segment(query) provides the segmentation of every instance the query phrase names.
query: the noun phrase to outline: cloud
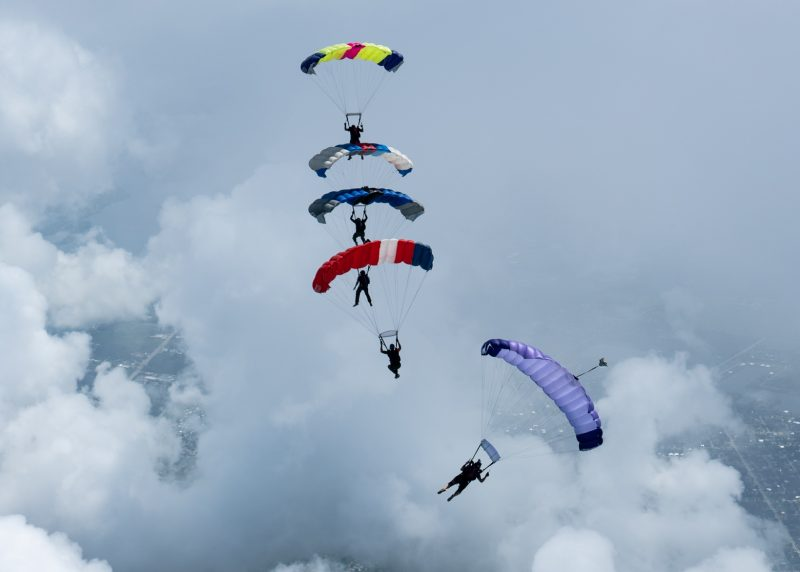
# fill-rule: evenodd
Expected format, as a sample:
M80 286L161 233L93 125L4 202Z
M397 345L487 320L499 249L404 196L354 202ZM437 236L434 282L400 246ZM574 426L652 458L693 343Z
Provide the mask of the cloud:
M5 572L29 572L34 570L44 572L111 572L111 568L107 562L94 559L87 561L83 559L81 548L62 533L49 534L45 531L27 523L24 517L17 515L0 517L0 568Z
M289 564L280 564L273 569L272 572L347 572L352 569L343 564L333 561L327 560L316 556L307 562L300 562Z
M685 572L769 572L773 569L763 554L755 550L744 548L739 548L731 549L723 548L715 555L704 561L698 565L687 569Z
M607 539L593 531L577 530L567 527L554 534L537 552L532 565L532 572L577 572L581 570L590 569L600 572L615 572L613 553L613 545Z
M0 342L6 352L0 382L0 513L20 513L37 524L60 530L67 530L85 544L87 530L91 539L99 538L115 524L123 529L127 524L122 514L127 505L137 509L161 487L171 486L161 479L169 475L171 464L178 456L179 446L171 420L150 416L150 401L143 387L127 379L123 371L101 363L92 388L78 392L77 383L84 375L90 356L90 338L82 333L50 334L46 327L47 303L31 276L23 270L0 263L0 302L3 319L0 329Z
M284 6L278 19L271 5L252 3L241 12L169 6L161 19L125 2L99 10L88 24L82 11L45 1L47 20L62 22L69 36L41 24L6 22L0 30L0 63L11 71L0 80L0 196L26 217L4 213L2 342L10 364L0 388L5 509L24 513L36 524L63 531L122 570L231 570L314 566L336 570L340 557L400 570L520 570L542 565L562 545L624 571L733 567L733 559L766 567L773 537L738 504L743 484L736 471L702 452L666 459L657 454L658 443L704 424L735 430L738 424L707 365L742 337L797 331L795 251L797 81L785 75L797 40L789 18L729 5L721 22L716 4L689 19L673 6L635 8L629 1L601 7L582 20L557 5L492 12L413 3L388 21L378 5L343 14L336 6ZM304 209L320 193L303 160L342 131L324 102L292 65L263 58L274 44L303 57L331 28L378 31L407 54L408 65L370 110L367 132L410 153L418 168L404 184L428 209L408 233L434 246L437 264L409 319L401 382L390 380L374 341L310 291L310 277L333 247ZM524 338L572 365L607 354L618 365L591 385L608 434L602 449L584 455L508 460L451 504L433 494L477 444L480 342L493 335ZM74 392L89 357L87 336L47 332L47 323L70 327L138 314L150 298L147 276L158 278L160 321L181 329L202 388L189 375L171 390L166 419L150 419L144 394L119 371L101 369L93 391ZM109 237L125 229L141 245L151 233L152 218L131 215L158 208L165 194L202 197L168 199L144 260L137 260L93 234L79 238L77 249L63 252L34 232L45 210L83 203L117 183L138 191L105 221ZM171 420L201 402L205 412L192 477L176 484L168 466L176 450ZM484 43L504 45L511 58L486 50L466 59L443 58L424 45L469 45L480 28ZM121 84L164 142L131 141ZM143 163L115 178L120 153ZM120 77L92 45L126 64Z
M294 175L282 167L264 167L229 194L169 203L161 217L162 231L149 242L148 264L162 269L160 318L183 330L188 349L209 392L205 397L209 424L201 439L198 469L201 476L186 493L188 499L201 493L217 499L215 516L224 531L221 542L238 550L204 554L202 546L192 558L222 568L308 559L315 553L377 565L426 570L547 569L554 548L569 544L578 559L585 552L613 571L662 570L693 566L715 556L722 547L742 547L762 555L773 548L738 502L743 486L737 471L699 452L668 460L657 455L658 443L702 426L739 427L727 398L718 390L711 369L690 363L685 353L670 359L654 355L624 360L609 370L606 380L591 382L606 431L607 443L599 450L579 455L544 455L532 461L510 460L495 467L487 484L474 484L453 503L442 503L435 490L475 447L470 428L481 418L468 388L480 375L459 349L471 339L472 322L442 344L441 325L462 319L445 306L418 318L403 366L415 369L410 382L385 385L384 364L365 336L337 314L313 315L326 311L303 278L313 273L313 261L325 252L304 235L286 243L299 216L271 203L269 189L291 187ZM207 526L172 517L170 523L184 534L208 534ZM308 331L321 323L325 331L310 337ZM255 494L260 510L247 509ZM141 560L125 564L133 569L144 564ZM253 542L258 550L241 549ZM257 541L255 531L269 540Z
M110 68L77 42L55 30L33 22L2 20L0 24L0 68L4 69L0 82L0 166L4 174L0 188L0 202L11 201L29 213L38 215L46 207L73 207L112 187L113 160L123 149L128 128L115 77Z
M0 328L0 342L5 352L4 365L0 374L0 416L5 424L13 411L39 403L55 392L64 394L74 392L77 381L83 375L90 353L88 335L77 333L69 333L62 336L54 336L47 333L45 325L47 307L45 299L37 289L31 276L22 270L0 263L0 302L3 318Z
M49 320L56 327L71 328L118 320L130 319L144 316L156 295L156 287L142 263L125 250L108 245L92 233L77 238L78 245L73 252L63 252L32 229L27 219L11 204L0 207L0 260L29 271L48 302Z

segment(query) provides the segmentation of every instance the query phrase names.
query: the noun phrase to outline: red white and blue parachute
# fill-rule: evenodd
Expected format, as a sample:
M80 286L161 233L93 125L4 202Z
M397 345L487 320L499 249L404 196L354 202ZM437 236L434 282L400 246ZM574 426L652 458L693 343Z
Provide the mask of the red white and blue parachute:
M352 247L337 254L320 266L312 282L314 291L323 295L343 311L351 315L367 329L377 335L388 330L399 330L406 318L428 273L433 267L433 253L428 245L405 239L383 239ZM374 305L370 306L362 297L358 307L353 307L356 278L360 269L369 272L371 283L369 288Z
M355 246L337 254L319 268L314 278L312 285L315 292L322 293L329 291L331 282L338 276L369 266L376 266L384 264L406 264L419 267L427 272L433 267L433 254L431 248L427 245L404 239L384 239L370 242L366 244Z

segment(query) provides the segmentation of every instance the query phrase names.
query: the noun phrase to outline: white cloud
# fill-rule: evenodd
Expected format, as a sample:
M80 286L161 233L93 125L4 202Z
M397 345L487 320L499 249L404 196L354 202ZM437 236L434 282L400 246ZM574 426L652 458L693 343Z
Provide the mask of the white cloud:
M122 507L130 505L137 507L163 486L156 469L160 466L166 467L177 456L178 446L170 421L150 416L150 401L142 386L128 380L122 370L100 366L92 392L77 392L77 382L84 374L89 358L89 336L77 332L55 337L46 330L47 303L29 274L20 269L0 263L0 339L4 352L4 364L0 376L0 513L19 513L75 536L91 531L90 539L109 529L121 516Z
M686 572L771 572L773 569L763 554L758 551L746 548L723 548L718 553L696 566L686 569Z
M106 561L94 559L88 561L84 560L80 546L70 541L66 535L59 533L49 534L45 531L27 523L24 517L17 515L0 517L0 571L9 572L111 572L111 568Z
M71 333L61 336L52 336L45 330L46 300L38 291L30 275L22 270L0 263L0 306L3 319L0 325L0 344L4 352L3 368L0 372L0 418L6 423L12 411L41 402L54 392L63 393L74 392L77 380L83 375L89 355L89 337L83 334Z
M48 303L50 323L58 327L79 327L96 323L143 316L156 296L155 286L142 263L125 250L104 244L91 234L82 238L74 252L63 252L32 229L25 217L11 205L0 206L0 260L23 268L32 274Z
M273 569L272 572L348 572L349 569L343 564L333 561L324 559L318 556L316 556L307 562L300 562L289 564L280 564Z
M609 371L603 388L592 389L605 424L606 445L588 454L538 457L533 463L509 460L495 467L487 484L475 484L451 504L434 492L474 445L470 437L480 415L465 395L481 373L463 361L462 334L424 342L426 329L438 333L451 316L420 316L405 359L409 368L425 364L409 382L381 386L385 365L364 334L347 329L333 312L315 320L315 313L328 310L307 286L318 250L311 239L291 234L297 218L270 202L270 189L294 186L282 169L263 169L229 195L168 204L162 217L162 231L150 243L149 263L163 269L161 317L184 329L189 349L206 384L209 427L201 443L199 490L220 498L222 508L217 514L227 533L241 542L257 529L271 541L260 548L272 556L321 553L348 556L363 562L421 570L548 569L553 546L570 545L576 561L588 553L611 571L666 570L697 565L727 546L743 547L761 555L770 545L738 502L743 486L736 471L700 452L668 460L657 455L657 444L664 439L707 424L736 430L738 423L708 368L690 365L685 354L669 359L653 356L624 360ZM261 494L263 510L237 521L242 499ZM259 562L258 555L236 552L236 562ZM222 554L206 555L224 568Z
M589 569L598 572L615 572L613 544L601 535L591 530L577 530L567 527L559 531L548 540L537 552L532 565L532 572L578 572Z
M159 460L172 461L177 455L177 445L169 422L149 417L149 400L141 385L128 381L121 370L102 368L96 380L93 394L98 399L95 404L88 395L73 392L54 396L21 411L5 423L0 434L0 453L4 460L0 481L0 506L4 511L20 512L73 533L98 532L116 523L118 510L130 503L137 505L160 486L156 470Z
M35 23L0 20L0 94L0 166L4 172L0 187L0 202L10 201L36 215L47 206L73 206L96 194L110 189L114 157L123 147L126 119L121 107L115 76L96 56L73 40L56 31Z

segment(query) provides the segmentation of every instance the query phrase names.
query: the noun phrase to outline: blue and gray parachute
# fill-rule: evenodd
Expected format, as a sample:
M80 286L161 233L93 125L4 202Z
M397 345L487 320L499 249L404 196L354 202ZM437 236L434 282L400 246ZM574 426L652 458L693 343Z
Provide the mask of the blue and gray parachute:
M347 204L352 206L361 205L368 205L376 203L386 204L397 210L408 220L413 221L424 213L424 207L405 194L385 188L363 187L362 188L346 189L327 193L310 204L308 208L309 213L321 223L326 223L325 216L341 204Z

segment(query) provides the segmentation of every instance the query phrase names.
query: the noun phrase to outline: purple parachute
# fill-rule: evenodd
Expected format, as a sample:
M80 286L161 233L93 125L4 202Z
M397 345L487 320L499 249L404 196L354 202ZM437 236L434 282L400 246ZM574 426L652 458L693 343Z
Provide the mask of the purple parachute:
M579 381L575 376L553 359L536 348L520 342L501 339L490 339L482 345L481 354L499 358L516 367L542 389L566 416L576 435L581 452L600 446L604 442L600 419L592 401Z

